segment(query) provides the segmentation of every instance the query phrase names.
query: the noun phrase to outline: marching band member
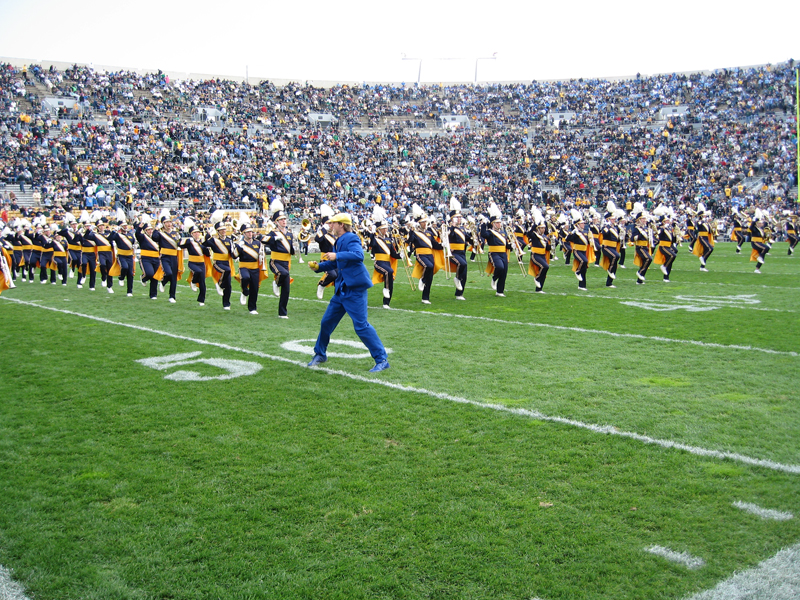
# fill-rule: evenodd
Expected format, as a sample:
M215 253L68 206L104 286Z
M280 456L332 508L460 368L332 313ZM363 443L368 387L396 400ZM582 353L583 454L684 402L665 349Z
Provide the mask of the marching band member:
M594 264L598 266L600 265L600 260L603 255L600 239L601 232L599 224L600 215L596 213L594 207L590 207L589 211L591 219L589 226L589 234L588 236L592 244L594 250L595 258Z
M239 270L241 289L240 303L247 306L249 313L253 315L258 315L257 304L260 282L268 277L264 270L263 259L263 248L261 240L255 237L253 229L249 221L239 226L243 238L231 247L232 253L239 261Z
M492 275L491 285L498 297L505 297L504 291L508 270L508 259L511 248L511 241L504 235L503 228L502 215L496 204L492 202L489 207L490 229L486 231L485 241L489 248L489 260L487 265L486 272Z
M417 220L417 228L409 231L409 245L415 253L417 260L411 277L419 278L419 288L422 293L422 304L430 304L430 294L434 274L443 266L442 245L437 239L433 231L428 229L429 218L415 202L412 206L412 214Z
M383 308L390 308L390 304L393 293L393 283L397 268L397 261L401 256L388 233L389 226L387 220L380 220L376 225L376 234L372 236L370 250L374 257L374 271L372 277L372 284L383 283Z
M587 283L586 278L588 266L594 259L594 247L591 238L583 232L584 222L583 217L579 211L571 208L571 214L573 225L572 231L567 235L566 240L569 243L573 257L573 263L572 270L574 271L579 282L579 290L587 291Z
M737 245L736 252L737 254L741 253L741 247L745 240L744 229L744 220L736 207L732 207L732 228L730 237L731 241L735 241Z
M278 314L280 318L288 319L288 312L287 312L291 281L290 273L291 257L295 252L292 233L287 226L287 217L283 209L283 204L278 200L274 200L270 208L274 210L272 219L277 226L263 241L265 245L271 249L271 258L269 264L270 269L274 275L273 286L273 293L279 297Z
M462 221L461 206L460 202L455 198L451 198L450 203L450 225L448 233L448 240L450 251L450 261L453 268L454 282L456 289L455 296L456 300L465 300L463 294L467 279L468 267L466 256L466 249L467 245L474 242L471 235L461 226Z
M114 261L113 251L108 232L106 232L107 218L103 217L96 222L96 231L90 231L85 234L83 244L87 239L95 243L95 255L98 267L101 273L101 282L105 282L108 293L114 294L113 285L113 278L109 273ZM90 278L90 290L95 287Z
M45 227L41 229L39 241L40 239L41 253L39 258L40 272L39 279L41 284L47 284L48 280L48 269L52 262L54 250L53 251L52 243L51 230ZM52 283L55 283L55 271L53 271Z
M519 208L517 212L516 217L513 221L512 230L520 249L524 251L527 245L526 234L526 218L524 209Z
M177 280L182 276L183 270L183 252L179 250L180 234L173 229L173 224L168 215L162 217L163 222L162 229L154 232L152 238L159 246L161 261L161 265L164 275L159 285L161 290L164 291L165 285L165 280L169 282L169 303L176 303Z
M672 224L672 217L671 213L667 213L660 216L660 225L658 231L658 243L653 260L656 264L660 265L660 269L663 275L663 281L668 283L673 264L677 256L678 252L677 245L679 240L676 238Z
M635 224L631 234L631 242L635 247L635 255L634 262L639 268L637 272L637 284L641 285L645 284L646 276L648 269L653 261L652 250L652 236L650 228L647 221L647 216L645 212L641 211L635 215ZM661 206L656 208L656 212L659 216L666 213Z
M551 242L549 237L546 232L547 224L541 212L537 207L533 206L531 209L531 216L532 226L527 233L527 237L531 251L528 272L534 279L537 293L544 293L543 288L549 267L551 252Z
M22 242L19 238L20 228L7 228L8 232L5 237L11 247L8 251L10 256L9 268L11 277L11 282L16 281L17 275L19 272L24 278L24 271L21 265L23 259Z
M60 235L64 238L67 244L68 254L68 261L70 268L69 278L73 278L76 270L80 269L81 261L81 235L79 231L79 224L73 216L68 225L63 228Z
M797 218L797 214L792 214L785 224L785 229L787 237L787 241L789 245L788 250L788 256L792 256L800 238L798 234L797 223L796 225Z
M714 236L709 221L711 215L711 211L706 211L704 206L701 202L698 206L698 219L696 223L696 240L693 247L693 254L699 257L701 265L701 272L707 272L706 264L708 259L714 250Z
M318 245L321 254L333 251L333 247L335 243L335 238L331 235L327 223L328 219L334 215L332 208L327 204L322 204L320 208L321 221L321 225L315 236L315 241ZM333 285L337 275L337 270L334 268L324 273L326 274L318 281L316 292L317 298L321 300L323 297L325 287Z
M620 247L621 243L619 234L619 230L616 223L618 216L616 212L617 210L613 202L609 202L607 206L608 211L605 216L606 222L601 231L598 241L600 245L602 255L600 264L607 272L606 288L615 288L614 281L616 278L616 272L620 255Z
M89 277L89 290L94 291L95 289L97 265L96 242L92 239L94 235L92 222L84 222L84 231L81 237L81 262L77 284L77 288L81 289L86 279L87 274Z
M28 279L30 283L33 283L35 275L35 269L40 266L42 252L45 241L42 227L39 225L35 227L34 232L30 237L31 241L31 249L29 258L27 262L28 270Z
M208 249L201 244L201 239L202 233L197 225L192 224L189 229L189 236L182 239L179 245L181 249L186 250L188 257L188 264L190 272L188 280L193 291L198 291L197 301L200 307L204 306L206 294L206 281L207 274L211 267L210 259L208 257L210 253Z
M309 245L311 237L311 229L312 225L311 221L305 213L298 236L299 247L298 258L300 264L303 264L303 254L308 255Z
M116 263L119 271L116 275L120 286L126 285L128 298L133 295L133 284L135 273L135 254L134 245L136 241L134 233L130 231L127 221L123 219L119 221L119 229L111 233L108 237L109 240L115 248ZM109 288L112 284L113 283L109 283ZM113 269L111 274L114 275Z
M33 282L32 277L28 277L28 272L31 270L29 266L31 261L31 257L33 244L32 235L27 225L21 225L17 233L17 239L19 243L20 250L22 254L19 263L22 281L28 281Z
M68 268L67 258L68 252L67 246L59 230L55 229L50 245L52 252L52 260L50 267L56 267L51 272L51 283L56 284L59 275L63 286L67 286Z
M217 293L222 296L223 310L230 310L232 289L232 278L235 273L232 252L232 240L227 237L227 226L223 221L218 221L215 226L217 234L216 238L207 233L203 246L211 252L213 259L213 267L211 271L211 275L215 282Z
M149 281L149 298L152 300L157 300L158 286L160 279L163 275L163 270L161 265L159 244L153 239L154 229L150 218L143 217L141 223L135 227L135 237L140 249L140 257L143 274L142 273L141 284L147 286Z
M763 228L768 215L766 211L756 208L753 220L749 229L751 245L752 249L750 258L750 262L757 262L755 273L760 274L760 268L764 263L766 255L770 250L770 246L766 235Z

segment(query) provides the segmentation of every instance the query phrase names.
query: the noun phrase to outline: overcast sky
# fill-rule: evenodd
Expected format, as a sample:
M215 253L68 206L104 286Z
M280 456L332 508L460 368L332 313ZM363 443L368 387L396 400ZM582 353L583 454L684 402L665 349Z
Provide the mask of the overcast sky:
M247 2L235 0L206 4L148 0L118 4L107 0L0 0L0 56L122 67L272 79L416 82L420 69L422 82L474 81L476 65L478 81L496 81L615 76L724 68L782 62L790 58L800 59L798 36L788 29L797 26L800 9L793 1L721 2L679 0L539 3L505 0L457 4L449 2L413 0L378 3L359 0L291 2Z

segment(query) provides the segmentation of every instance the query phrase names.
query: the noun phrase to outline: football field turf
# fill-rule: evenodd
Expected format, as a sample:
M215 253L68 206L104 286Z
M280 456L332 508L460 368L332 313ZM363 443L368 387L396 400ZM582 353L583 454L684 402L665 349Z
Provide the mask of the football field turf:
M603 270L591 266L585 293L563 260L552 263L543 294L512 263L504 298L498 298L472 262L464 302L455 302L453 282L439 272L427 307L399 271L391 310L381 310L381 288L370 290L370 320L390 352L390 370L368 374L373 362L345 318L334 333L327 364L306 368L331 289L320 302L315 295L317 276L295 261L288 320L277 319L277 303L268 281L262 284L257 317L240 305L235 283L232 311L223 311L212 284L204 308L184 281L173 306L163 293L153 302L138 282L130 299L115 283L115 294L67 286L21 283L0 295L2 355L0 393L0 561L32 598L235 598L684 599L716 587L766 560L777 560L777 570L800 578L795 549L800 542L800 376L800 258L786 256L786 243L776 243L761 273L729 243L718 244L705 274L683 246L668 284L654 264L645 286L636 286L632 252L613 289L606 289Z

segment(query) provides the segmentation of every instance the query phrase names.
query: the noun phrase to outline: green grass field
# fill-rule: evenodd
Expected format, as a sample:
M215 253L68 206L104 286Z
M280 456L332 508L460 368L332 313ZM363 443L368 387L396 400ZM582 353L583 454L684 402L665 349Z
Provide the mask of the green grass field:
M2 354L0 391L0 562L34 599L291 598L502 599L683 599L708 589L800 542L800 447L800 257L786 257L786 244L776 243L760 276L732 244L721 243L710 260L707 274L683 247L668 285L654 265L645 286L637 286L631 252L613 290L604 288L604 272L592 266L585 294L564 261L553 262L543 296L512 265L505 298L498 298L472 262L465 302L455 302L453 284L439 272L427 307L399 273L391 310L382 310L380 288L370 290L370 320L389 349L390 370L374 375L366 371L374 364L364 349L332 343L326 368L306 369L325 304L313 294L318 276L295 262L288 320L277 319L277 298L262 284L258 316L249 316L235 292L232 311L224 312L212 284L202 309L185 281L180 284L177 304L148 300L145 288L135 283L134 297L76 288L24 283L0 296ZM338 342L358 341L346 317L333 336ZM780 519L741 510L736 502L783 514Z

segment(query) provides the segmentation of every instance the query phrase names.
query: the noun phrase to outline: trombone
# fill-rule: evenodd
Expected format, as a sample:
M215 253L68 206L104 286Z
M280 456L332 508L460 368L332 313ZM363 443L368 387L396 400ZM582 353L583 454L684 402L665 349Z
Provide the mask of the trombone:
M517 238L514 233L513 229L510 225L506 225L505 230L507 235L512 242L512 247L515 255L523 277L527 277L527 272L523 263L523 258L524 254Z
M441 244L443 248L445 273L447 281L451 277L450 260L452 256L449 240L448 226L446 222L443 222L441 228Z
M391 236L398 249L405 272L412 291L416 291L416 286L412 277L412 274L410 270L412 263L408 255L405 244L398 227L396 223L393 224Z
M480 276L485 276L482 259L483 251L483 245L479 237L476 224L470 216L466 224L466 228L472 239L472 245L473 251L477 257L480 272Z

